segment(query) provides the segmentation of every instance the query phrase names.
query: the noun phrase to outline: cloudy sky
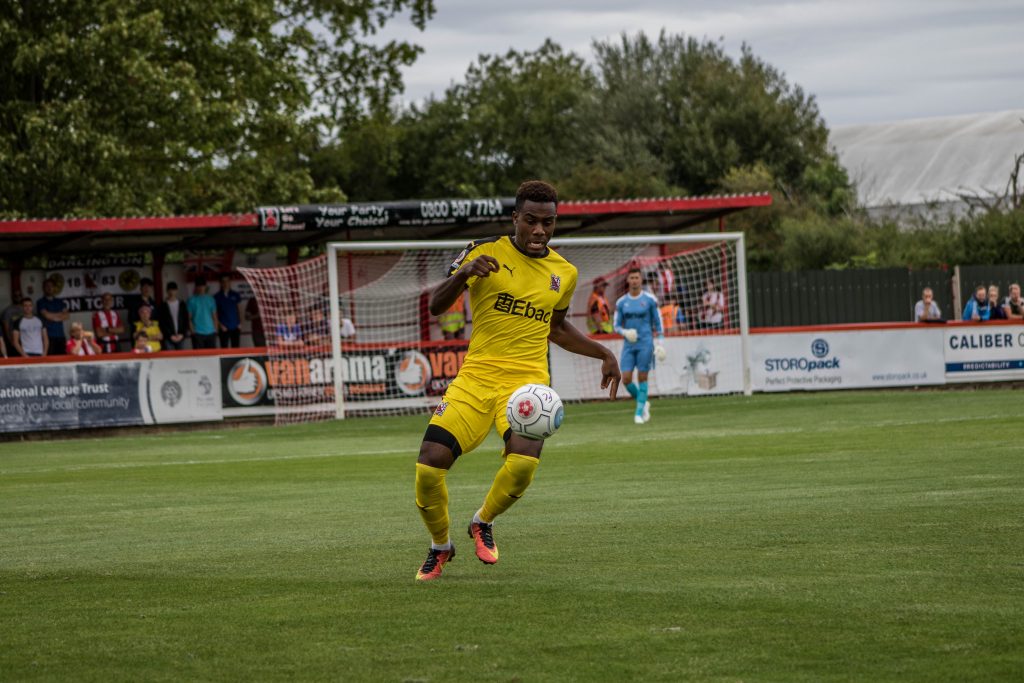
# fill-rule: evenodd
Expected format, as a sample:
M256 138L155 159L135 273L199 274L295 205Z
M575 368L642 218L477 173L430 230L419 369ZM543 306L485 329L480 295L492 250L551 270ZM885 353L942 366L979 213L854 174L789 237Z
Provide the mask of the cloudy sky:
M723 40L727 51L735 57L744 41L750 44L755 54L785 73L788 81L815 95L821 111L829 126L1017 109L1024 109L1024 0L863 0L795 0L791 2L728 0L519 0L515 2L483 0L436 0L437 13L422 34L400 20L386 31L386 37L404 37L424 47L426 51L406 73L406 100L419 100L432 92L441 95L449 84L461 81L469 64L481 53L503 53L509 49L535 50L547 37L590 60L592 39L616 38L622 32L656 35L663 28L669 32Z

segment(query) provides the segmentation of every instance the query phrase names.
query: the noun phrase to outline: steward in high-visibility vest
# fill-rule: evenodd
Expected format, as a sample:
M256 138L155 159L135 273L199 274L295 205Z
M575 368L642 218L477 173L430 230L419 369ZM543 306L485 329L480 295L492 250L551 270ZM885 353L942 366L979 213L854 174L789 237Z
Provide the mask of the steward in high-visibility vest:
M590 295L587 308L588 312L587 321L588 329L590 334L609 334L613 332L613 325L611 321L609 304L604 294L608 283L601 276L594 280L593 290Z
M449 309L440 315L438 319L443 335L445 339L459 339L463 337L466 324L465 303L465 293L463 292Z
M686 319L682 308L674 301L670 299L668 303L660 307L660 313L662 320L662 327L665 332L684 329L686 328Z

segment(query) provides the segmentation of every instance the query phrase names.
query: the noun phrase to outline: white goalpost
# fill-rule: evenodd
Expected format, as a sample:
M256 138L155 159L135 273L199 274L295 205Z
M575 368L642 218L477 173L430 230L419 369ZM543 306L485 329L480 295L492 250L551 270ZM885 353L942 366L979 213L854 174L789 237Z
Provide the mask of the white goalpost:
M268 379L275 394L279 423L354 416L424 412L434 408L464 359L473 325L467 301L463 313L466 325L461 336L450 331L446 337L427 309L430 292L447 277L447 270L470 240L425 241L328 242L324 256L286 268L244 269L260 305L268 340L268 355L278 370ZM554 238L549 245L577 267L579 275L568 319L585 334L594 281L605 281L605 295L614 316L615 301L626 291L626 273L638 267L645 276L645 285L659 300L666 325L667 358L651 371L651 396L751 393L749 330L744 240L742 233L705 233L701 234L571 238ZM602 398L598 364L592 359L580 357L550 345L551 383L565 401ZM616 335L596 335L618 355L623 341Z

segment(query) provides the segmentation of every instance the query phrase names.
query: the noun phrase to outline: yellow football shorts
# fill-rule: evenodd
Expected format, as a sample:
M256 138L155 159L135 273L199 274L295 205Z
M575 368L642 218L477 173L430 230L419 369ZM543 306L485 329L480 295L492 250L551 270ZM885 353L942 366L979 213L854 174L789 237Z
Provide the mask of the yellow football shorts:
M515 390L525 384L532 383L549 384L547 374L536 373L528 375L517 373L494 374L486 372L465 372L465 367L447 388L430 421L430 425L442 428L456 438L459 448L452 451L457 455L467 453L478 447L486 437L493 425L499 435L503 437L509 428L506 413L507 400Z

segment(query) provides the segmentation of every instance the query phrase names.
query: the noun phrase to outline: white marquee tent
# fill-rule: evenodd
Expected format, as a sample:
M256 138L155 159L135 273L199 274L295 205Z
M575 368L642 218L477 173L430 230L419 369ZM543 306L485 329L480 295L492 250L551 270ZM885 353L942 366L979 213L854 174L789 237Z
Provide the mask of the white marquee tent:
M961 213L968 207L960 198L963 194L988 198L1004 194L1017 155L1024 153L1024 109L991 113L907 120L887 123L838 126L831 130L831 142L858 189L860 203L874 214L910 216L933 212L948 215Z

